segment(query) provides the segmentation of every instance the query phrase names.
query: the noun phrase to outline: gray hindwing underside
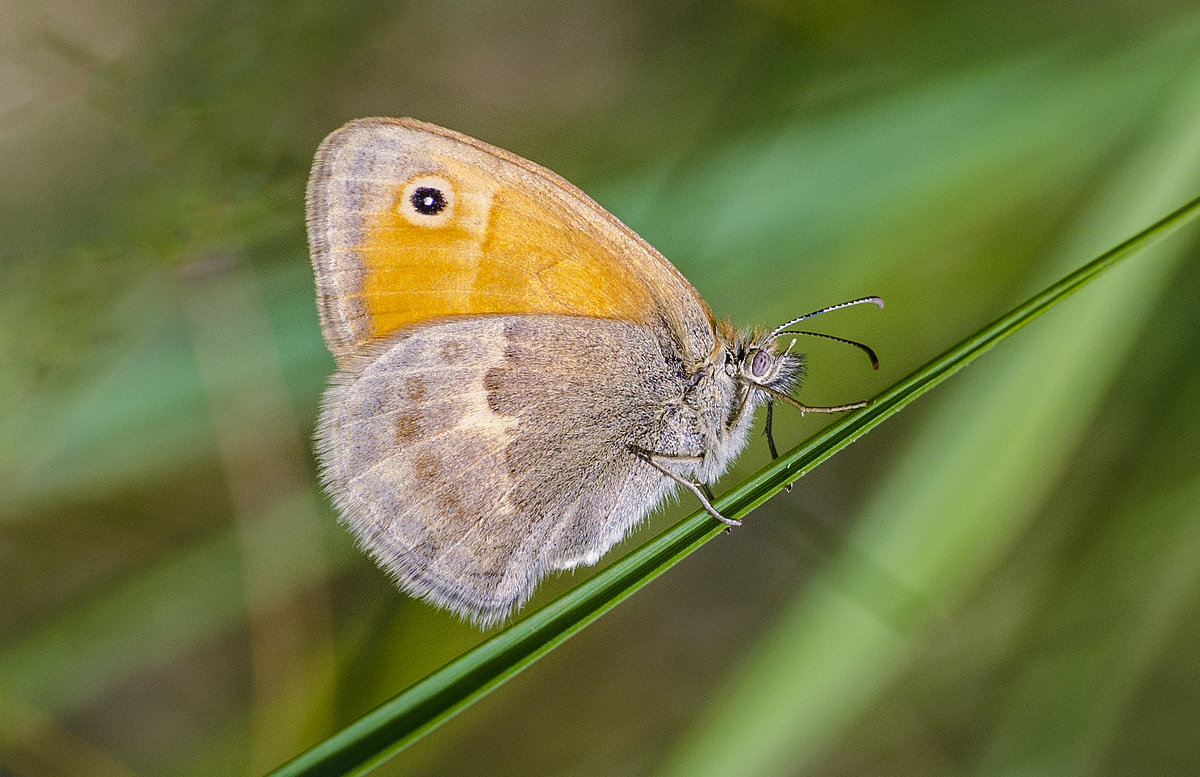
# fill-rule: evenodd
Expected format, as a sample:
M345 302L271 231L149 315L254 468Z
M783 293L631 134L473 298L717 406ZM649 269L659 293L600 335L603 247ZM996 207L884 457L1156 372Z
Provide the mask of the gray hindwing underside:
M346 523L371 555L404 589L483 624L499 621L527 599L540 578L550 571L593 563L671 492L674 483L628 452L631 445L654 451L697 454L702 446L695 421L680 405L684 374L666 339L648 327L610 320L539 315L488 316L451 319L406 329L339 374L325 396L317 437L324 478Z

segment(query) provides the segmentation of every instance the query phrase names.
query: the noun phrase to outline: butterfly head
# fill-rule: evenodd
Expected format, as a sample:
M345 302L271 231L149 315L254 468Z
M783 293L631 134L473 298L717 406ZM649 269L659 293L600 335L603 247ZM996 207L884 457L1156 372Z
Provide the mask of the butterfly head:
M753 330L736 335L725 354L725 371L735 382L745 387L752 395L751 403L756 405L772 393L789 394L798 387L805 374L806 359L803 354L792 352L796 342L794 337L785 341L771 333L761 330Z
M878 359L871 348L859 342L823 333L788 329L807 318L854 305L869 303L882 307L884 302L879 297L867 297L823 308L792 320L770 331L760 330L737 332L726 321L717 326L717 356L724 364L724 375L736 388L737 402L733 403L726 425L731 429L761 404L781 399L803 411L836 412L865 406L865 401L829 407L821 407L802 404L791 395L805 376L806 361L804 354L792 353L799 335L828 339L858 348L868 355L874 369L879 369Z

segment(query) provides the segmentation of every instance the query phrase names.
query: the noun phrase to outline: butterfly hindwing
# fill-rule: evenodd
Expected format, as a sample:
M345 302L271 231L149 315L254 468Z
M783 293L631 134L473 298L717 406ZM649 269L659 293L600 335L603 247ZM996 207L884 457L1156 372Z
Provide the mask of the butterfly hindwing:
M630 447L698 453L701 442L686 408L667 418L661 410L682 394L681 373L653 329L618 321L547 315L494 315L441 321L405 329L372 352L350 360L326 398L318 431L319 450L327 483L361 545L410 592L485 624L498 621L526 600L546 572L593 563L636 524L673 488L673 483L630 453ZM622 395L618 387L638 386Z

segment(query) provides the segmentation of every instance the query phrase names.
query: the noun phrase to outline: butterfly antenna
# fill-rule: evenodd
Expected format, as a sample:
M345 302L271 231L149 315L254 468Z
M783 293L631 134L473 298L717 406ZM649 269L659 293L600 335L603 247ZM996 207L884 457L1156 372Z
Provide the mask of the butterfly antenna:
M773 340L785 334L810 336L824 338L856 347L865 352L869 358L875 371L879 369L879 363L876 355L870 347L862 343L844 338L817 332L797 330L788 330L787 328L801 321L826 313L852 306L870 302L880 308L884 308L884 301L879 296L869 296L825 307L796 318L781 325L770 334L769 339Z
M787 328L804 320L826 313L845 308L865 303L871 303L880 308L884 308L884 301L879 296L869 296L829 306L809 313L796 318L783 324L771 333L770 339L774 339L784 332Z
M885 306L882 298L874 295L837 304L820 309L791 320L772 331L768 339L773 340L785 334L811 336L827 339L856 347L865 352L872 364L873 369L879 370L879 361L874 351L868 346L859 342L823 333L800 330L790 330L786 328L799 322L818 315L840 309L869 302L881 308ZM772 400L781 400L799 409L801 413L808 412L833 413L865 407L869 404L865 401L836 406L813 406L805 405L789 395L765 385L757 384L755 388L764 392L771 398L768 402L768 408L771 409ZM796 343L794 337L787 349L789 353Z
M786 330L778 334L805 335L827 339L856 347L865 352L872 363L873 369L878 370L880 366L875 352L868 346L860 342L823 333L807 331L793 330Z

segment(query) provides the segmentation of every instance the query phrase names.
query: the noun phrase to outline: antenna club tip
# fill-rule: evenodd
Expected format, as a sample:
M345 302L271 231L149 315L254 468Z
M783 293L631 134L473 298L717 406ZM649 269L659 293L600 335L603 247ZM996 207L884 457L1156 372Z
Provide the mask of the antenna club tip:
M885 307L884 300L880 297L876 296L868 297L868 300L875 304L877 307L881 309Z

